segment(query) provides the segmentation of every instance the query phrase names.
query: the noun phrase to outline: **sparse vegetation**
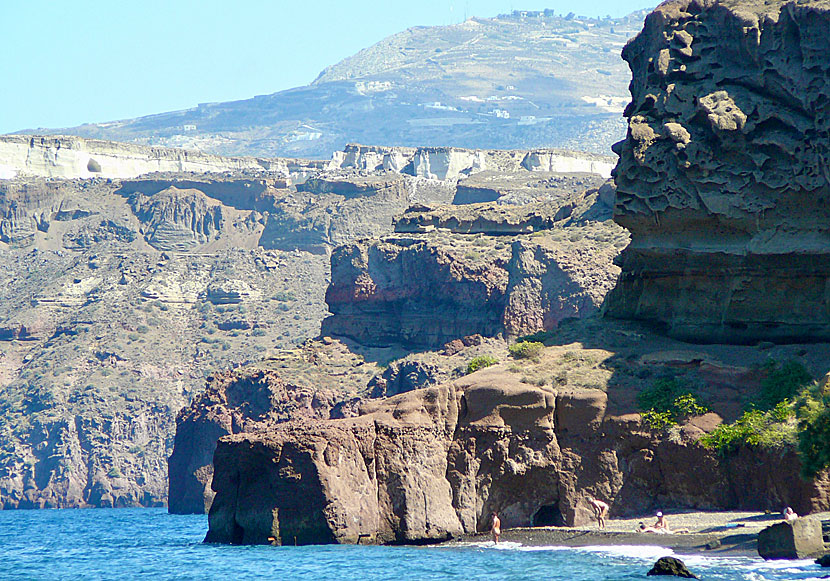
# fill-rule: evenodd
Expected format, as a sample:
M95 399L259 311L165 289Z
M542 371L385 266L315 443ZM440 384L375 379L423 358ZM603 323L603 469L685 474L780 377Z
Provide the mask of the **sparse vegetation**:
M637 397L637 403L642 411L641 415L643 423L650 429L660 431L677 424L679 421L706 413L708 409L694 392L674 378L659 378L651 387L640 392Z
M795 406L798 414L798 450L802 465L802 475L810 479L824 469L830 467L830 390L821 391L817 385L803 390L802 394Z
M764 366L766 374L757 397L749 403L749 407L738 420L729 424L722 424L701 439L703 445L724 454L735 450L743 445L769 447L779 447L798 443L802 456L804 471L809 472L815 466L822 466L820 458L823 452L815 448L811 440L812 436L811 427L820 425L821 421L813 411L821 407L820 400L808 386L812 379L804 365L792 359L780 366L771 359Z
M482 355L473 358L468 364L466 372L468 375L478 370L497 364L498 360L494 357L490 355Z
M793 444L796 440L796 425L793 420L795 415L790 403L785 401L778 404L772 410L764 411L756 409L747 411L736 421L732 423L719 425L715 430L701 438L701 443L708 448L712 449L724 454L734 450L743 445L771 447L778 447L788 444Z
M544 345L540 342L523 341L513 344L508 347L508 350L511 356L515 359L530 359L536 361L538 361L541 354L544 350Z

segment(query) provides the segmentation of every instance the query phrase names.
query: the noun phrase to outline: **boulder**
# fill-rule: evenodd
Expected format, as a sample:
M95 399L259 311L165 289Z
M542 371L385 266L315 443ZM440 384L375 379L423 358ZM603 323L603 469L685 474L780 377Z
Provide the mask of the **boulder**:
M794 521L776 523L758 533L758 554L765 559L801 559L815 556L824 552L824 547L821 522L812 518L800 518Z
M683 561L674 557L663 557L658 560L647 574L647 576L674 576L686 578L699 578L689 571Z

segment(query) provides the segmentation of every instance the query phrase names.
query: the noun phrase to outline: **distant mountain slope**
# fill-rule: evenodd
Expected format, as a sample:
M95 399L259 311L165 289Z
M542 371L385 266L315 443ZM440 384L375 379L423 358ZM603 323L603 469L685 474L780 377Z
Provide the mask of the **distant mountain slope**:
M625 42L640 28L645 12L639 12L620 19L587 19L555 17L550 13L515 13L490 19L472 18L458 25L413 28L390 37L324 70L311 85L235 102L202 104L195 108L127 120L62 129L61 133L144 144L191 148L226 155L291 156L326 158L349 142L407 146L447 145L474 148L518 148L557 147L607 153L612 143L624 137L625 127L620 113L628 100L628 69L619 54Z

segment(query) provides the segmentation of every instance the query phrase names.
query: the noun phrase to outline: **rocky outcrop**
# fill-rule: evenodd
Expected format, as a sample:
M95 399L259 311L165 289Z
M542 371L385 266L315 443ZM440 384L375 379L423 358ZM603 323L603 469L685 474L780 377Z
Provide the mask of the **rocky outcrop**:
M535 150L527 153L522 161L522 167L531 171L537 171L563 173L583 173L596 174L606 179L610 177L614 164L608 157L594 154L584 154L561 150Z
M405 344L411 346L437 348L452 340L477 333L491 337L500 334L514 336L555 328L562 319L587 316L597 311L605 294L614 283L616 271L612 261L618 250L616 244L625 239L622 232L606 232L602 225L574 229L572 239L559 237L555 231L543 231L543 235L525 238L486 239L451 235L442 239L442 233L387 237L379 241L366 241L339 247L332 255L332 282L327 291L326 300L332 315L323 322L322 330L325 334L349 337L367 345ZM491 230L527 229L553 218L530 213L524 226L519 220L486 226ZM482 219L471 219L471 227L487 225L490 214L485 211ZM417 218L404 217L408 224L417 223ZM494 209L493 220L500 213Z
M484 171L500 172L541 172L563 174L579 173L596 175L603 179L609 178L615 162L611 156L556 149L540 149L531 151L471 149L456 147L420 147L416 148L368 146L356 144L348 144L342 152L335 152L327 166L328 170L349 169L367 171L389 171L434 180L454 180Z
M483 380L480 384L452 385L425 389L365 407L360 418L316 424L294 424L270 430L261 436L243 435L220 439L215 458L214 488L217 492L209 517L208 542L267 543L270 536L285 544L381 542L386 543L407 543L445 540L464 531L482 530L489 510L499 507L506 527L529 519L539 501L532 498L542 488L547 496L556 495L556 472L550 469L558 454L552 430L553 394L515 382L502 385ZM516 479L522 479L526 486L515 489Z
M822 522L813 518L799 518L794 521L783 522L775 524L763 530L758 533L758 554L765 559L802 559L815 557L824 553L825 549L822 533Z
M44 136L6 135L0 137L0 179L8 179L21 175L55 178L129 178L152 172L216 172L246 170L287 170L288 165L286 161L246 157L224 157L186 150L150 147L69 136Z
M189 406L181 410L176 419L177 427L173 454L169 458L169 511L176 514L203 513L210 508L213 498L210 486L213 475L213 456L217 440L225 435L254 431L264 425L289 418L328 418L336 400L331 392L308 390L285 384L276 372L265 370L246 370L237 372L229 371L215 374L208 378L206 390Z
M171 187L148 198L140 193L131 197L131 205L136 215L146 226L145 238L150 245L159 250L169 250L186 251L206 243L219 235L223 225L222 204L211 199L198 190L181 190Z
M476 333L492 336L501 332L501 317L508 280L507 272L502 261L492 264L465 261L453 250L430 244L428 240L398 237L346 245L336 249L332 256L332 282L327 291L326 301L333 315L324 322L322 329L323 334L351 337L366 345L385 345L400 343L412 345L439 346L453 339Z
M621 256L622 276L607 302L608 315L652 322L675 336L700 341L738 343L759 341L825 340L830 338L828 227L828 120L826 104L830 90L828 69L830 6L821 0L758 2L682 0L663 3L646 20L644 30L624 48L623 55L632 69L631 102L626 111L629 123L627 138L614 149L621 156L615 172L617 187L615 220L632 232L632 244Z
M265 425L257 432L221 437L214 458L214 501L210 511L207 542L265 544L275 539L277 543L424 543L487 530L490 511L498 511L504 527L540 525L585 525L593 518L586 499L591 493L611 502L615 515L641 514L657 505L711 509L761 509L780 506L782 499L810 510L823 510L830 506L826 472L813 482L800 482L797 472L798 461L793 452L773 459L780 452L750 448L725 459L696 442L702 431L686 424L675 434L659 434L643 428L637 415L615 415L609 411L609 395L601 390L532 384L502 364L432 387L362 403L359 417L341 420L302 421ZM791 465L794 470L758 471L758 466Z
M690 572L683 561L674 557L663 557L658 560L647 574L647 576L674 576L684 578L699 578Z
M328 169L352 169L372 171L383 170L401 172L410 162L415 153L415 148L371 146L366 146L358 144L347 144L343 150L334 153L327 166Z
M358 238L377 236L391 231L393 218L409 205L412 189L407 177L392 175L370 176L330 176L324 175L310 179L298 187L298 191L279 200L267 219L259 244L265 248L286 249L301 249L317 253L325 253L332 246L346 243Z

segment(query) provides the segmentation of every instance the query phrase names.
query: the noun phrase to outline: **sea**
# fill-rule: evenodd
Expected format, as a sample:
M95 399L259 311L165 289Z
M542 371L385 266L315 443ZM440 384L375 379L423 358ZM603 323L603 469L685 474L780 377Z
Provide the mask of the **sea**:
M629 546L572 548L527 546L507 541L496 546L489 542L421 547L327 546L284 547L211 545L202 543L207 529L206 515L171 515L161 509L111 509L0 511L0 580L141 579L163 580L250 579L371 581L375 580L474 580L583 581L643 579L658 557L672 555L682 559L693 573L705 580L744 580L821 579L830 572L807 560L765 562L759 558L735 556L682 555L660 547Z

